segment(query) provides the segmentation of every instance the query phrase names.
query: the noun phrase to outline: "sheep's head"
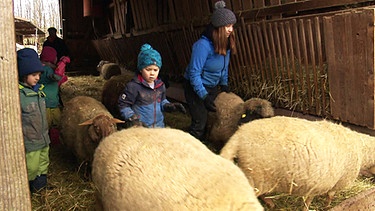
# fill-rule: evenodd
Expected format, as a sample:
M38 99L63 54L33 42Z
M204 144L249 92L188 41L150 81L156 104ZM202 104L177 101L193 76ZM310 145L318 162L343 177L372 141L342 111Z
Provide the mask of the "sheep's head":
M368 169L362 168L360 171L360 175L367 177L374 177L375 175L375 166L371 166L373 167L367 168Z
M98 143L103 138L108 136L114 132L116 131L116 124L119 123L124 123L124 121L114 118L108 116L103 114L102 114L95 117L80 124L79 123L80 126L89 125L88 131L88 135L89 135L92 141Z
M274 110L271 103L268 101L263 99L257 98L251 98L244 103L245 111L241 118L239 122L239 124L243 124L249 122L253 120L262 118L266 118L274 116Z

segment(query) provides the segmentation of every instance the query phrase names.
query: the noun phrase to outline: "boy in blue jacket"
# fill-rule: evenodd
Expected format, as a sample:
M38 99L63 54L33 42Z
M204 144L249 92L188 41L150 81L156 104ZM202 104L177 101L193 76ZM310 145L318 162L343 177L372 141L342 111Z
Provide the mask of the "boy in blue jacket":
M138 70L135 77L127 84L123 92L120 96L118 102L119 110L122 118L126 121L130 122L134 125L149 127L165 127L163 111L171 112L176 111L186 112L184 106L180 103L170 103L166 98L166 87L162 80L158 77L162 62L159 52L155 50L148 44L144 44L141 48L138 58L137 68Z

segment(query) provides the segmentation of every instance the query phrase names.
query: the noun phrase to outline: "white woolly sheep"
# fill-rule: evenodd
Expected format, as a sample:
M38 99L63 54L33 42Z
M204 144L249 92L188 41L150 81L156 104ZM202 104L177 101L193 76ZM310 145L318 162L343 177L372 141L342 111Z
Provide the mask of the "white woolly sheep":
M113 76L117 75L121 75L121 69L119 65L118 64L107 61L101 60L97 66L97 70L104 79L107 80L111 78Z
M165 128L141 128L137 127L119 131L105 138L96 149L93 162L92 178L97 190L98 207L105 210L136 210L141 211L160 210L263 210L253 190L242 171L231 162L211 152L199 141L189 134L177 129Z
M86 161L90 163L92 160L95 149L101 140L105 137L117 131L116 123L123 123L123 121L113 118L112 116L102 104L94 98L86 96L78 96L73 98L64 104L61 121L61 129L62 143L73 152L80 162Z
M328 193L327 205L329 205L336 191L340 190L352 184L359 174L360 169L373 171L375 163L375 138L370 136L353 131L341 125L326 121L310 121L297 118L277 116L269 118L256 120L245 124L240 127L223 148L220 155L231 160L237 159L238 166L242 169L257 192L257 196L270 193L283 193L305 197L306 210L315 196Z
M249 99L245 102L239 96L234 93L221 92L215 100L215 103L217 110L216 112L209 112L208 120L207 125L207 139L213 146L215 150L220 151L220 150L228 140L235 132L241 124L251 121L255 119L270 117L274 116L274 110L271 103L264 99L257 98L253 98Z

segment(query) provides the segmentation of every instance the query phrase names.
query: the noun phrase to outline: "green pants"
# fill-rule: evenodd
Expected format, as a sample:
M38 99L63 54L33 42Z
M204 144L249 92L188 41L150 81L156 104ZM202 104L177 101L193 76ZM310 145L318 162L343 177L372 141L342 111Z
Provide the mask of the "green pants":
M43 174L47 174L48 170L49 162L49 146L47 146L39 150L26 153L26 163L27 167L28 179L30 181L34 180L37 176Z
M49 127L49 129L54 128L58 128L60 125L61 114L61 110L58 106L57 108L48 108L46 109L47 119Z

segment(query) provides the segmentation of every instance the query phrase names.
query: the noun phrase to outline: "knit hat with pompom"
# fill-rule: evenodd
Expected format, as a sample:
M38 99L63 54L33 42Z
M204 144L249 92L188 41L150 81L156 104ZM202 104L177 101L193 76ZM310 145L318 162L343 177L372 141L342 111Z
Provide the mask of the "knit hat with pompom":
M143 44L138 55L138 62L137 67L139 71L146 67L150 65L157 65L160 69L162 65L162 61L161 56L158 51L154 50L149 44Z
M215 3L215 10L212 15L211 18L211 22L213 26L217 28L231 24L235 24L237 21L235 14L230 10L224 7L226 6L224 1L219 1Z

